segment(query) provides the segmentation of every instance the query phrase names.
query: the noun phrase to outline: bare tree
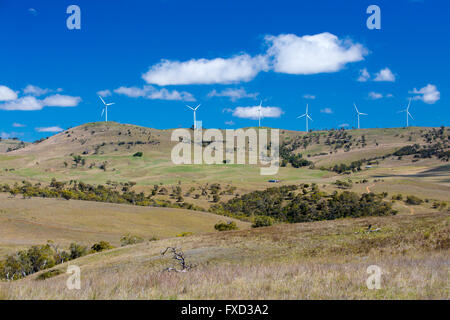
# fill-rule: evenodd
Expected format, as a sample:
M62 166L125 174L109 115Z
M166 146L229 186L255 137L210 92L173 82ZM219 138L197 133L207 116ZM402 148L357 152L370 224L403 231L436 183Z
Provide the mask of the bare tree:
M191 269L195 267L195 265L189 264L186 262L184 254L181 250L177 250L177 248L173 247L167 247L163 252L162 250L161 255L165 255L167 252L172 253L172 259L177 260L181 268L179 269L172 267L167 268L162 271L168 271L168 272L172 271L179 272L186 272Z

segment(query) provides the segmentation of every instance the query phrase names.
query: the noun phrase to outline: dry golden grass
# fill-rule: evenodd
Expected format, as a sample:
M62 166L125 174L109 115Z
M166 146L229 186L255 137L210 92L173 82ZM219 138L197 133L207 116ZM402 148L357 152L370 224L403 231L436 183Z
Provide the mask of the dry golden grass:
M84 257L69 263L80 266L82 271L81 290L68 290L65 285L68 275L63 274L43 281L35 280L37 274L22 280L0 285L0 297L7 299L449 299L449 215L444 213L423 214L341 220L276 226L265 228L200 235L186 238L166 239L154 242L125 247ZM169 257L160 257L159 252L169 246L176 246L183 249L189 261L198 265L193 270L185 273L168 273L161 270L173 264ZM383 272L380 290L370 290L366 288L367 267L374 264L380 266ZM368 224L382 229L378 232L365 232ZM55 267L65 271L67 264Z
M231 220L236 222L240 229L249 228L249 223L204 212L180 209L145 207L128 205L72 200L34 198L30 199L10 198L6 193L0 193L0 257L5 254L37 244L44 244L50 239L66 248L72 241L90 245L101 240L105 240L116 246L120 244L120 238L128 233L140 236L146 239L153 237L162 238L173 237L182 232L192 232L196 234L208 232L215 232L214 225L221 220Z

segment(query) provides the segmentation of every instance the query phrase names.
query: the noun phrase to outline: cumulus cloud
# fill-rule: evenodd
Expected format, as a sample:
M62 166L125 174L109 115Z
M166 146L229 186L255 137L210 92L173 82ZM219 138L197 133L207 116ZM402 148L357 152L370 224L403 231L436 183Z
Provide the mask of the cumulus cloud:
M97 92L97 96L98 95L102 97L107 97L112 95L111 91L107 89L105 90L101 90Z
M156 84L161 86L170 85L205 84L223 84L239 82L246 82L251 80L262 70L268 69L266 59L262 56L252 57L246 53L229 58L201 59L194 59L184 62L164 60L150 68L142 77L148 84Z
M383 98L383 94L375 92L370 92L368 96L369 96L370 99L375 100Z
M304 94L303 97L305 99L314 99L317 97L314 95L308 94Z
M44 107L43 102L39 100L32 96L26 96L15 100L9 101L5 103L0 105L0 109L2 110L15 111L33 111L40 110Z
M26 127L26 125L18 123L13 123L12 126L15 127L19 128L24 127Z
M259 106L255 106L241 107L240 106L233 109L225 109L224 111L228 112L232 112L232 115L236 117L241 118L251 119L255 120L259 118ZM284 112L278 107L274 107L268 106L266 107L261 107L261 118L279 118Z
M52 126L50 127L39 127L34 129L38 132L59 132L63 131L63 129L57 126Z
M225 124L231 126L235 124L233 121L226 121Z
M363 60L368 51L363 45L347 40L343 40L330 33L326 32L314 35L307 35L300 37L294 34L283 34L276 36L269 35L264 38L268 49L264 54L253 56L244 53L236 55L230 58L200 59L193 59L182 62L178 61L162 60L157 64L150 67L148 71L141 76L149 84L156 84L161 86L172 85L205 84L225 84L251 81L259 72L272 70L279 73L298 74L311 74L336 72L342 69L346 64Z
M293 34L282 34L278 36L266 36L264 40L269 44L269 48L267 52L268 56L272 58L273 68L275 72L291 74L311 74L336 72L342 69L347 63L361 61L367 53L367 49L360 44L354 43L350 40L341 40L336 36L330 33L326 32L314 35L307 35L300 37Z
M37 14L37 10L33 8L29 8L28 11L30 14L35 15Z
M332 114L333 112L331 108L323 108L325 109L321 109L320 112L323 113L328 114Z
M6 101L0 105L0 110L17 111L31 111L40 110L46 106L53 107L73 107L78 105L81 100L81 97L76 97L64 95L56 94L47 97L42 100L38 99L36 96L43 94L49 90L29 85L23 91L31 95L29 95L18 98L17 93L6 87L2 88L0 85L0 101Z
M51 92L51 90L46 88L46 89L41 88L37 86L31 85L26 85L28 86L23 89L23 93L26 94L37 96L45 95L46 94L50 92Z
M369 92L368 97L368 98L372 100L376 100L384 98L392 98L393 96L393 94L389 94L391 93L385 95L381 93L373 92Z
M370 75L367 69L365 68L358 71L360 72L360 76L358 77L357 81L361 82L365 82L369 80L370 79Z
M152 86L144 86L143 88L135 87L121 87L114 90L115 93L125 95L132 98L137 98L142 97L147 99L158 100L172 100L193 101L197 101L191 93L184 91L181 92L176 90L168 90L164 88L158 89Z
M374 81L379 81L377 82L384 81L391 82L395 82L395 76L389 68L384 68L377 73L376 72Z
M42 102L44 106L57 107L74 107L78 105L80 103L81 99L80 97L76 97L65 95L64 95L57 94L46 97Z
M226 97L230 98L231 101L235 101L239 99L245 98L249 98L256 99L259 94L260 93L249 93L243 88L235 89L231 88L227 88L219 92L215 89L208 93L208 97Z
M431 84L428 84L428 85L418 90L415 87L412 91L408 92L417 95L412 99L416 100L420 100L428 104L433 104L439 100L440 98L440 92L438 91L436 86Z
M8 87L3 85L0 85L0 101L6 101L15 100L18 98L17 93Z
M349 124L347 123L342 123L344 124L340 124L339 127L349 127Z

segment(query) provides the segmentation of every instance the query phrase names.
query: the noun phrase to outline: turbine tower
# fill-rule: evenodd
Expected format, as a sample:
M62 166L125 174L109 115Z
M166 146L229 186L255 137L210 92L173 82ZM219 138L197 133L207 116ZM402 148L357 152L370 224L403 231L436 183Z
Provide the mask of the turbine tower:
M369 114L359 112L359 110L357 108L355 103L354 102L354 106L355 108L357 113L358 123L358 129L360 129L360 115L366 115L366 116Z
M196 128L196 111L200 106L202 104L197 105L195 108L190 107L192 106L186 105L186 106L192 110L193 110L194 127L194 131Z
M103 107L101 116L102 118L104 112L105 114L105 122L109 121L108 120L108 106L115 104L116 103L107 103L109 104L105 103L105 102L101 96L99 96L99 97L104 105L104 109Z
M406 114L406 127L410 126L409 125L409 117L411 117L411 119L414 119L410 113L409 110L411 102L411 98L410 97L409 102L407 108L403 110L397 112L405 112Z
M298 118L300 118L305 117L306 123L306 132L308 132L308 119L312 121L314 120L309 116L308 111L308 103L306 106L306 110L305 114L302 115L297 117Z

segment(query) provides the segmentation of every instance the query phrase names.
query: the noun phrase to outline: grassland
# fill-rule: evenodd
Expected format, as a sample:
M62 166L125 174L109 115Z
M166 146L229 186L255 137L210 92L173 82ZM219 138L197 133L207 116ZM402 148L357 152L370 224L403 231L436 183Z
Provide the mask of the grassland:
M34 198L30 199L10 198L5 194L0 194L0 258L6 254L38 244L45 244L49 239L67 248L71 241L89 245L102 240L107 241L116 246L120 244L120 238L128 233L148 239L153 237L160 238L174 237L183 232L202 233L215 232L214 225L225 218L209 213L182 209L145 207L84 201ZM239 228L244 229L249 227L249 223L229 218L225 220L236 221Z
M213 184L221 184L220 201L226 201L238 195L274 186L268 179L280 180L279 184L316 183L320 189L330 193L338 189L337 180L353 181L349 191L387 193L385 200L390 202L393 195L414 195L426 201L419 205L409 205L402 201L395 201L392 206L400 212L397 216L329 221L286 225L280 224L267 228L251 229L249 223L235 220L240 231L216 232L213 225L222 220L234 220L204 212L179 209L142 207L118 204L56 199L22 199L0 193L0 258L12 252L51 240L65 248L73 241L87 245L104 239L117 247L121 236L130 233L148 239L156 236L158 240L89 255L56 267L64 273L68 264L78 264L82 270L82 290L67 291L65 273L44 281L35 280L39 273L11 283L0 282L0 299L281 299L449 299L449 210L432 207L434 202L450 202L450 169L448 163L434 158L416 159L412 156L396 157L390 156L359 171L344 175L318 168L367 158L384 156L413 143L426 144L423 135L431 128L404 128L345 130L351 146L347 149L335 147L340 141L325 131L309 133L281 130L280 141L300 141L294 152L315 163L315 168L283 166L275 176L260 176L258 166L226 164L208 165L174 165L170 159L170 152L174 144L170 138L172 130L160 130L110 122L99 122L72 128L40 142L6 153L5 141L0 142L0 184L20 184L25 180L34 183L48 184L53 178L69 183L72 179L92 184L116 185L120 189L123 183L134 182L133 191L149 194L156 185L169 191L165 194L157 194L154 198L175 201L170 194L173 187L181 188L184 201L208 209L214 202L209 188ZM190 261L198 266L187 273L161 272L173 262L159 253L168 246L182 248ZM366 268L374 263L383 269L382 290L368 290L365 284L367 277ZM73 157L79 155L85 160L83 165L74 164ZM175 237L181 232L194 232L192 237ZM381 229L377 232L367 232L368 225ZM132 157L138 151L143 153L143 157ZM229 187L236 188L230 193L224 192Z
M39 273L15 282L0 284L0 297L7 299L449 299L449 265L448 252L450 244L448 236L449 228L449 215L444 213L434 213L375 218L352 219L287 225L283 224L265 228L198 235L185 238L173 238L124 247L84 257L56 267L64 273L68 264L80 265L82 272L81 290L68 290L65 284L68 276L64 274L42 281L37 279ZM185 273L162 272L164 268L173 265L171 258L159 255L168 246L175 246L183 249L189 262L198 265L192 270ZM378 265L382 271L381 290L369 290L366 285L367 269L369 265ZM380 228L380 232L366 232L368 224Z

